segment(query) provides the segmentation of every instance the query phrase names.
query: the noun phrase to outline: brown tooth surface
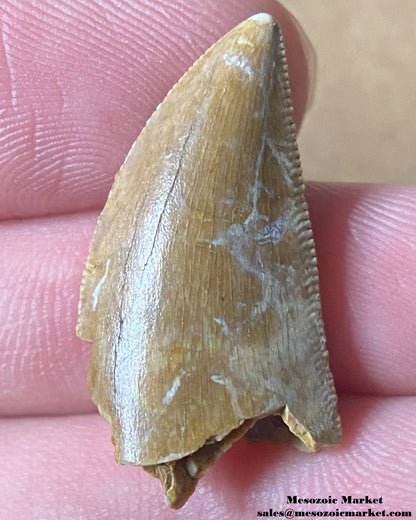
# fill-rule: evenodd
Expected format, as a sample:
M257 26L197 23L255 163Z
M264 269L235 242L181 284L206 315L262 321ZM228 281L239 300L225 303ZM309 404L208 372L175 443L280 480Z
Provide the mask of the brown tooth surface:
M141 465L162 481L168 504L175 508L183 506L206 469L258 420L278 413L294 435L310 450L340 442L341 432L335 391L328 361L322 322L315 252L306 202L293 121L286 58L280 29L268 14L259 14L238 25L209 49L174 86L146 124L117 175L105 207L99 217L82 283L77 334L93 344L88 379L90 393L101 414L111 423L116 459L118 463Z

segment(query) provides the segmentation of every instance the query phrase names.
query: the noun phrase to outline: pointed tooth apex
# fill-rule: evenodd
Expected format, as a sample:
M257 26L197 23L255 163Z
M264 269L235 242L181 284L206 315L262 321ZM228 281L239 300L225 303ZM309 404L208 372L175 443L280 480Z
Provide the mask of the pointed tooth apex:
M263 12L255 14L248 19L256 22L260 24L271 24L275 23L273 18L270 14Z

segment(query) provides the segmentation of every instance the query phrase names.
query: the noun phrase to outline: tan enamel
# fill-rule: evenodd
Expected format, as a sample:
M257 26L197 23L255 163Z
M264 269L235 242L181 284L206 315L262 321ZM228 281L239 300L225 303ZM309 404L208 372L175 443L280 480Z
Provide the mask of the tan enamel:
M315 252L306 203L293 122L285 52L279 28L270 16L262 13L243 22L212 46L175 85L150 119L133 146L117 176L107 202L99 218L82 282L78 335L93 343L89 375L90 395L111 425L117 463L142 465L162 480L170 506L181 507L209 465L260 418L279 413L290 429L310 450L340 441L341 433L332 376L329 369L321 313Z

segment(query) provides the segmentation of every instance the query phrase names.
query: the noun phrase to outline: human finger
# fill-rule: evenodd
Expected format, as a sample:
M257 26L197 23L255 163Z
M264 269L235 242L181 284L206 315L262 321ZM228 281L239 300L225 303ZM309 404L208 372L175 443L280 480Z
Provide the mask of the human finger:
M292 446L264 443L251 445L242 439L218 460L200 481L194 494L180 511L171 511L166 507L159 482L139 467L115 465L109 426L96 414L62 417L43 417L20 419L1 419L0 424L0 487L0 508L5 518L86 518L93 520L105 517L126 519L149 518L171 519L226 518L232 520L257 517L257 511L334 511L338 510L411 511L416 507L414 491L416 483L414 468L416 463L415 437L408 434L416 428L415 414L407 413L416 406L415 397L378 398L372 397L354 397L341 400L340 407L344 431L344 442L339 446L323 450L315 455L296 451ZM382 503L368 504L342 504L342 496L365 497L382 499ZM287 497L322 499L330 496L337 499L337 503L292 503Z
M416 237L416 191L414 187L363 185L311 184L307 191L317 248L323 307L331 365L338 390L350 394L399 395L415 395L416 389L414 339L416 335L416 324L409 314L416 289L416 266L414 260ZM75 337L80 282L97 214L80 214L70 216L0 224L0 280L2 300L0 308L0 366L4 367L0 383L0 409L2 414L39 414L78 413L92 410L93 406L87 394L85 381L90 345Z
M114 176L145 122L172 86L200 54L229 29L255 12L267 10L278 20L285 35L295 110L295 119L299 125L307 100L308 68L305 47L292 17L275 0L190 0L185 4L178 0L167 3L163 0L112 2L72 2L43 0L39 3L4 1L0 10L3 44L0 48L0 163L0 219L40 216L86 210L103 206Z

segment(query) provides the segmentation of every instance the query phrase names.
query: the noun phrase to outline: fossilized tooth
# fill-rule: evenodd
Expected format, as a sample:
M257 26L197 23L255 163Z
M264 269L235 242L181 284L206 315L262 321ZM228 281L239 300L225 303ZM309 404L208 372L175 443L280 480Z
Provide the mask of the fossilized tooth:
M332 376L329 369L321 313L315 252L305 198L292 114L286 58L280 30L269 14L259 14L238 25L208 50L177 83L151 117L121 167L97 225L83 278L77 334L93 344L88 380L90 394L104 417L111 423L117 463L141 465L161 480L169 506L182 507L209 465L257 422L256 435L273 436L273 422L268 430L260 428L266 416L279 415L292 433L310 450L340 442L341 431Z

